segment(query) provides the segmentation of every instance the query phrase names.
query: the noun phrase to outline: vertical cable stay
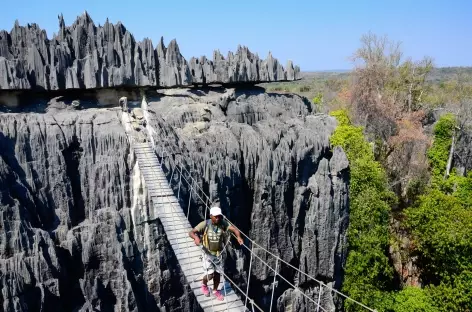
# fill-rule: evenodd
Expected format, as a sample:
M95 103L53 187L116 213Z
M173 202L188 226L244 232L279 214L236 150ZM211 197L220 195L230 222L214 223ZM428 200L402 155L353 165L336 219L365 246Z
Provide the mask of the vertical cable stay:
M269 312L273 311L272 310L274 294L276 281L277 274L278 270L278 265L279 261L277 258L276 262L274 278L272 285L272 292L271 297L270 310ZM319 303L318 304L319 306Z
M317 310L317 312L319 311L319 310L321 298L322 288L321 284L319 287L318 305Z
M252 268L252 249L251 251L250 262L248 274L248 279L247 283L246 296L245 305L247 305L248 295L250 284L250 280Z

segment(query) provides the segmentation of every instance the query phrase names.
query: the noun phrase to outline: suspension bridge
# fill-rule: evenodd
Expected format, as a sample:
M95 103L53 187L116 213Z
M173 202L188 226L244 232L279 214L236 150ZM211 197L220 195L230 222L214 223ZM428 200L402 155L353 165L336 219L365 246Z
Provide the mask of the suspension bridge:
M190 206L193 195L193 200L203 205L206 219L210 209L210 199L185 167L177 164L173 157L176 151L170 151L163 144L159 145L152 139L152 132L147 121L146 129L148 133L145 140L141 132L138 136L135 130L125 126L133 150L152 205L164 228L168 240L173 250L181 268L201 308L205 311L258 311L265 312L250 296L249 297L253 262L260 261L273 275L273 280L271 284L271 301L269 307L269 312L274 311L274 294L279 282L284 282L296 292L302 295L307 306L315 307L313 311L334 311L334 307L324 307L322 303L322 294L327 293L341 297L346 301L350 301L366 311L376 312L377 311L353 299L302 271L260 245L239 229L246 242L241 245L250 255L248 276L245 289L241 289L227 274L223 273L220 289L224 296L224 301L219 301L212 294L208 297L203 294L201 288L201 282L205 273L200 258L202 251L188 235L192 227L189 221ZM314 298L308 295L301 289L285 278L281 273L282 266L292 269L301 277L312 282L317 285L318 289ZM190 192L188 203L183 203L181 196L181 187L185 184ZM142 107L144 111L144 119L149 118L146 101L143 99ZM172 181L178 181L176 193L171 186ZM284 311L288 312L292 311L291 303L284 307ZM265 258L271 258L276 265L271 265ZM129 123L131 116L125 116L124 121ZM236 226L225 216L225 220L231 225ZM165 166L170 175L164 172L163 167ZM183 209L182 204L186 205L187 209ZM208 285L212 288L211 280ZM164 160L168 161L164 165Z

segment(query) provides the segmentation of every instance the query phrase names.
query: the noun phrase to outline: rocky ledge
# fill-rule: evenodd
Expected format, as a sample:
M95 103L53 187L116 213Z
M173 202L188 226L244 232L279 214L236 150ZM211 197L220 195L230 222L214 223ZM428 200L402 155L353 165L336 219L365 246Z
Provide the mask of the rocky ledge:
M59 18L59 32L48 40L46 32L34 23L21 27L17 21L10 33L4 30L0 31L0 89L39 89L46 90L95 88L125 86L155 86L164 87L187 86L194 84L227 84L252 83L291 80L297 79L300 69L289 60L285 69L270 53L265 60L250 52L248 48L239 46L236 53L229 52L226 58L218 51L214 52L212 61L204 56L187 60L181 55L177 42L173 39L166 48L162 37L155 49L151 40L136 41L131 33L119 22L115 25L107 20L103 26L96 26L86 11L70 26L66 27L62 15Z

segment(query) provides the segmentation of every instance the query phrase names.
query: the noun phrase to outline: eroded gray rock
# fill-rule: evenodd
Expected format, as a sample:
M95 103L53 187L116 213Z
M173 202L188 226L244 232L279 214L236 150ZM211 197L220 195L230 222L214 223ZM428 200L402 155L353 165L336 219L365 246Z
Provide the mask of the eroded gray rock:
M0 300L5 311L39 310L42 305L47 311L92 310L138 311L147 310L197 310L195 302L179 269L158 218L147 202L146 189L120 120L121 109L115 99L116 109L84 108L75 112L57 98L50 102L50 113L0 113L0 249ZM233 222L263 247L325 283L339 289L345 260L346 232L348 221L348 162L341 148L330 149L329 138L337 124L333 117L315 114L315 108L307 99L294 95L267 94L261 89L219 89L166 89L156 98L149 98L148 119L139 134L145 135L145 127L155 129L154 142L165 145L179 164L191 172L196 181ZM258 261L254 261L251 272L253 283L250 295L267 311L270 300L273 273ZM245 249L234 244L228 249L226 272L244 288L250 260ZM311 312L312 306L279 279L274 308L281 305ZM283 275L311 297L317 297L318 285L282 266ZM193 225L205 216L201 205L192 194L190 219ZM330 312L337 298L326 291L321 297L323 308ZM184 210L189 201L189 186L184 183L180 190ZM146 114L135 108L132 118L143 121ZM275 260L259 250L258 255L275 267ZM172 186L178 192L178 178L175 174ZM164 158L164 169L169 168L169 157Z
M466 176L472 171L472 121L469 121L463 125L463 127L459 133L456 145L456 151L454 157L453 163L459 173L460 174Z
M267 60L261 60L246 47L238 47L236 54L230 52L226 59L218 52L214 53L212 62L205 57L193 58L188 62L183 57L175 40L170 41L169 46L165 46L162 37L155 49L150 39L136 41L131 33L119 22L114 25L107 20L103 26L96 26L86 11L70 26L65 25L63 15L59 16L59 30L57 35L50 39L46 37L46 32L34 23L21 27L17 21L10 32L0 30L0 89L44 89L48 90L126 86L159 86L166 87L191 85L195 83L209 84L214 83L256 83L266 81L295 80L298 76L298 72L294 70L290 62L285 70L270 53Z
M128 311L157 311L167 308L193 311L195 302L188 289L179 283L182 277L158 219L148 204L144 186L117 111L91 109L72 111L53 103L57 107L52 114L18 113L0 114L0 299L2 311L86 311L99 310Z
M165 145L168 150L178 151L174 159L191 172L198 184L211 194L212 200L219 202L225 214L261 246L335 288L340 288L342 267L346 257L345 249L348 220L348 175L349 165L342 148L330 149L329 138L337 124L333 118L323 115L312 115L314 108L307 100L297 96L269 94L257 90L233 91L233 96L223 110L219 104L211 105L207 100L224 91L196 91L174 91L172 96L164 96L149 103L152 118L149 122L151 127L158 130L154 138L157 146ZM270 285L274 274L258 260L252 263L252 281L257 280L258 286L251 287L252 297L257 299L258 304L268 309L271 293ZM236 247L229 253L239 264L233 267L233 274L239 277L243 287L249 264L246 252ZM294 273L290 278L292 283L301 287L311 296L316 295L316 283ZM194 224L205 216L200 203L194 202L190 215ZM322 296L323 307L332 312L335 299L333 295L327 293ZM275 267L275 260L262 251L257 251L258 255ZM281 282L276 294L277 299L288 286ZM180 194L188 194L189 186L184 184ZM282 300L292 300L294 305L300 298L291 296ZM303 304L303 309L311 311L312 305ZM202 109L210 110L210 114L202 116ZM175 188L179 182L175 176ZM288 267L282 269L287 274Z

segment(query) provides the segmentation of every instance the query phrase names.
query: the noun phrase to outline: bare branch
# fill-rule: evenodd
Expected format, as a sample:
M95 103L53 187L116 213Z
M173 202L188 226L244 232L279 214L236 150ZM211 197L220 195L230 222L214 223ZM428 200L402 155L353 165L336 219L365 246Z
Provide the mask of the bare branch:
M455 130L452 138L452 142L451 146L447 163L446 168L446 172L444 178L445 180L448 176L449 177L452 164L453 155L454 155L455 137Z

